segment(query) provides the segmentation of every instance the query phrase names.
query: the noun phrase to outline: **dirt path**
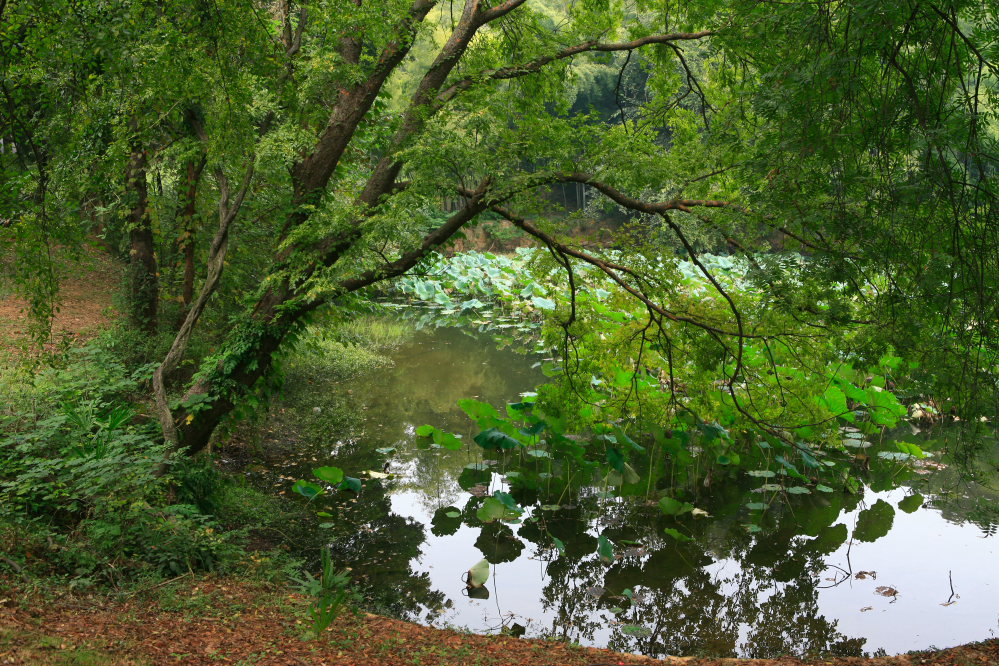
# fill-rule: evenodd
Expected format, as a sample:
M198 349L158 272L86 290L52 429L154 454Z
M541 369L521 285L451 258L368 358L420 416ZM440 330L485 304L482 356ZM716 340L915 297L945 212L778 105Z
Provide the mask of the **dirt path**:
M67 596L47 601L0 581L0 664L108 666L233 664L243 666L589 666L669 664L673 666L797 666L804 663L826 666L999 666L999 640L935 652L872 659L840 658L802 662L796 659L752 660L677 658L662 661L557 643L497 636L484 636L430 628L368 614L343 614L319 640L304 641L306 600L278 588L243 581L188 578L119 600Z
M113 296L120 281L122 267L102 251L93 250L86 253L81 261L68 270L60 286L59 309L54 318L51 337L45 347L50 351L56 349L61 345L75 345L92 337L115 316L112 304ZM26 301L13 295L14 290L9 283L10 278L0 266L0 280L7 282L0 291L0 355L7 353L30 353L30 335Z

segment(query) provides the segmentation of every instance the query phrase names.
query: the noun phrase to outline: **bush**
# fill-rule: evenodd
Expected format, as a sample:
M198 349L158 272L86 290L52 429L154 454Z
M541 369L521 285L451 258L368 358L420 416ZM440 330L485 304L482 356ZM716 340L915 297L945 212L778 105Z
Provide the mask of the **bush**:
M141 408L130 401L149 377L151 365L129 368L103 339L70 354L65 365L42 372L35 381L19 386L10 412L0 417L0 530L13 545L1 566L113 583L152 572L162 575L175 575L186 570L223 570L240 559L241 531L223 532L212 515L223 480L203 462L170 460L155 423L141 414ZM157 473L166 463L169 474Z

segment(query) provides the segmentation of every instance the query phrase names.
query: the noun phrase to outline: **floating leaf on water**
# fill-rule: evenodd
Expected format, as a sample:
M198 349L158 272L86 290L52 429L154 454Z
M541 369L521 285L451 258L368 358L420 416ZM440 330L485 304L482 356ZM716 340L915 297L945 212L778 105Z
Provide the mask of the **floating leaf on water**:
M645 637L649 636L653 633L652 630L647 627L636 625L622 625L622 632L632 636L641 637Z
M690 514L695 518L703 518L710 517L710 514L706 511L702 509L698 508L693 508Z
M799 486L795 486L787 488L786 492L790 494L809 494L812 492L807 487Z
M867 606L860 609L860 612L865 612L873 610L873 607L871 606Z
M553 542L560 555L564 554L566 552L566 548L564 542L560 539L556 537L552 537Z
M899 594L898 590L890 586L879 586L875 588L875 593L881 596L888 597L895 597Z
M550 511L557 511L563 508L559 505L550 504L541 505L541 510Z
M911 454L906 453L899 451L881 451L877 454L879 458L886 460L901 462L908 460L912 458Z
M484 523L489 523L505 519L511 519L519 515L513 512L495 497L491 496L485 498L482 505L476 512L476 517Z
M761 525L753 524L745 524L744 527L748 533L758 533L762 531Z
M372 470L367 470L365 473L369 478L374 479L382 479L389 478L389 474L383 472Z
M870 577L876 580L877 575L876 571L858 571L854 576L855 579L860 580L864 580Z
M767 504L759 502L750 502L745 505L748 509L755 511L762 511L767 508Z
M449 518L457 518L461 516L461 512L457 510L452 510L444 512L444 515Z
M817 484L816 486L816 490L817 490L824 493L830 493L834 492L834 489L825 485L821 484Z
M415 429L415 433L419 436L424 437L428 437L433 435L436 430L434 426L428 424L424 424L419 426Z
M782 488L782 486L778 484L768 483L760 486L758 490L760 491L773 492L780 491Z
M750 476L760 478L772 478L776 476L776 473L770 470L750 470L746 472Z

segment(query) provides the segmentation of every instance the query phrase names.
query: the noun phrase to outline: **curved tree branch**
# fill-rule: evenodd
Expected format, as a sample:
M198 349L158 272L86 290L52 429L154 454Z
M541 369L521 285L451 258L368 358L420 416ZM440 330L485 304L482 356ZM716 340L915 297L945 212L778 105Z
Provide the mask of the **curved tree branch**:
M220 188L219 211L219 226L209 248L207 275L197 298L192 304L167 354L155 371L152 380L157 413L166 441L175 447L180 443L173 415L169 405L165 384L166 377L174 370L186 351L189 340L210 298L216 290L223 273L228 246L229 231L242 205L254 175L254 165L250 163L235 199L230 206L230 190L228 180L220 166L216 173Z
M626 42L617 42L605 43L593 40L580 43L539 58L516 65L490 70L484 70L474 75L468 76L454 83L439 94L436 101L438 106L442 106L459 94L482 81L514 79L536 73L548 64L588 52L610 52L631 51L652 44L670 44L677 41L696 40L717 34L713 29L697 32L683 32L653 35Z

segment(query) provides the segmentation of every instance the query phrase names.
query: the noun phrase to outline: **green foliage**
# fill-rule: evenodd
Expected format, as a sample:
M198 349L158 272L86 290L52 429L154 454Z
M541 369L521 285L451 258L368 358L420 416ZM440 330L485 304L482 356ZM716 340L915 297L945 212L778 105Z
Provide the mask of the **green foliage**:
M271 505L271 516L250 515L255 511L240 500L236 486L216 470L209 458L187 459L170 453L159 437L158 428L142 415L133 400L149 377L149 365L132 370L118 358L115 332L71 353L67 361L20 385L9 411L0 420L0 529L9 548L6 562L33 574L69 577L74 585L95 584L123 585L150 576L173 576L190 571L232 571L247 558L244 546L247 533L277 522L285 531L290 529L289 513ZM269 504L259 496L250 502L257 510Z
M318 639L345 609L350 609L358 603L360 597L351 587L350 578L346 571L335 571L328 548L321 551L321 571L318 579L307 571L297 581L303 592L314 599L308 611L310 623L311 638Z

